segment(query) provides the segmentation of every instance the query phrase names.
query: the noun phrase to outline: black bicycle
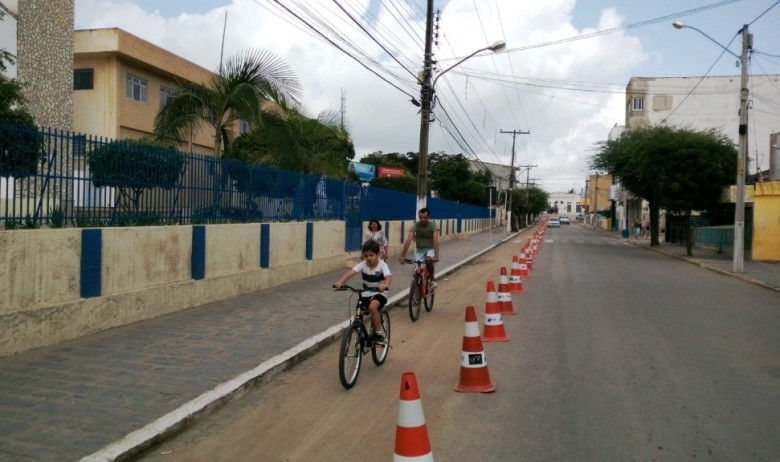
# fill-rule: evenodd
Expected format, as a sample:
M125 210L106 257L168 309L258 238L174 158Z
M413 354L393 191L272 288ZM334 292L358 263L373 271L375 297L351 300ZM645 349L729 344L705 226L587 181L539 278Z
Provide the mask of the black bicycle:
M380 316L385 342L379 343L372 341L374 330L368 308L361 303L360 293L363 289L355 288L348 285L343 285L336 291L352 291L350 299L354 296L357 300L354 306L354 312L351 323L344 332L341 343L339 361L339 378L344 388L349 389L354 386L358 378L362 361L362 357L370 351L374 363L380 367L385 361L390 348L391 329L389 316L386 306L380 310Z
M408 302L409 314L412 321L416 321L419 317L421 304L423 304L427 313L433 309L435 297L435 292L432 288L432 280L425 260L416 260L404 259L406 263L414 264L413 275L409 293Z

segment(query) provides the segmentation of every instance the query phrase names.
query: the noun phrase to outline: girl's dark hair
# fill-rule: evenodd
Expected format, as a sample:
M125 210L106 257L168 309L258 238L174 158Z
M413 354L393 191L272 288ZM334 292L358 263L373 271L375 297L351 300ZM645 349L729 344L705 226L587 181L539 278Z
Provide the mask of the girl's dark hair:
M372 239L368 239L362 246L361 252L363 253L367 252L371 252L378 255L380 251L380 247L379 243Z
M376 223L378 227L377 230L382 230L382 227L379 221L377 220L370 220L368 224L368 227L370 230L372 222L373 223Z

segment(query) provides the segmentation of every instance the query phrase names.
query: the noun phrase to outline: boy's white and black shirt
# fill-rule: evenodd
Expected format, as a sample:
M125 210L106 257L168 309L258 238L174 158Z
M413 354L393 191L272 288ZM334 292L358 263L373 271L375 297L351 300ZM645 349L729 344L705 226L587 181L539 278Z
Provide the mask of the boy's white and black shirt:
M391 275L390 269L386 262L379 260L377 264L372 270L368 265L365 259L352 268L355 272L361 275L363 283L363 290L360 295L363 297L369 297L379 293L378 286L386 277ZM390 292L386 288L385 291L381 293L386 296Z

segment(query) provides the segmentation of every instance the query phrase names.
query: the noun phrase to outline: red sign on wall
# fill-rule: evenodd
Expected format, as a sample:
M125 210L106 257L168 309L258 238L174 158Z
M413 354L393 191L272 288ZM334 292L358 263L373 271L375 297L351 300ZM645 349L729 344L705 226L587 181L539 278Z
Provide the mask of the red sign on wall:
M405 175L405 169L401 167L397 167L379 166L377 172L377 177L399 177Z

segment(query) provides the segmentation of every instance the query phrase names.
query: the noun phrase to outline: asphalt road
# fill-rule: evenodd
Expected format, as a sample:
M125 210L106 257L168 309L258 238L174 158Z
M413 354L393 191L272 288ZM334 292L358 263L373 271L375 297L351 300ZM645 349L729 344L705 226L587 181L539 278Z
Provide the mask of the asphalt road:
M412 324L404 310L392 310L393 348L384 367L377 368L367 360L355 389L343 391L336 376L337 345L332 345L292 369L249 391L246 395L144 455L147 461L226 461L249 460L280 461L390 460L393 453L401 372L415 371L435 459L450 461L582 461L777 460L780 443L780 294L680 261L577 226L548 230L530 277L524 281L525 293L512 296L517 315L502 318L511 341L485 344L490 375L498 387L492 394L463 394L452 391L458 380L465 307L473 304L483 324L486 280L496 280L500 266L508 266L525 237L501 246L441 281L434 310Z

